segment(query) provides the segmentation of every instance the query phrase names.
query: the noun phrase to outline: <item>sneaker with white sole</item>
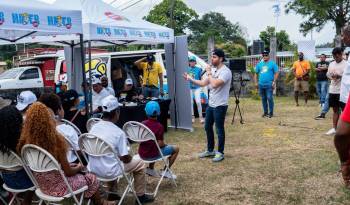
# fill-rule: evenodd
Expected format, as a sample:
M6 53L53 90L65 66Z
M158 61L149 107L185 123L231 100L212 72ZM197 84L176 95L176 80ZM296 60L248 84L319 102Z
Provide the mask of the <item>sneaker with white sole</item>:
M205 122L205 121L202 117L200 120L201 125L202 124L206 123Z
M215 156L212 160L214 162L219 162L223 160L224 160L224 154L217 152Z
M169 178L176 179L177 177L177 176L173 174L168 170L169 171L164 172L166 171L162 171L161 174L164 175L165 178Z
M201 153L197 156L200 158L213 157L215 156L215 152L214 151L212 152L206 151Z
M326 134L327 135L335 135L336 133L336 132L335 128L333 128L329 130Z
M147 167L145 171L147 175L148 174L150 176L157 177L161 176L160 175L158 171L154 169L151 169Z

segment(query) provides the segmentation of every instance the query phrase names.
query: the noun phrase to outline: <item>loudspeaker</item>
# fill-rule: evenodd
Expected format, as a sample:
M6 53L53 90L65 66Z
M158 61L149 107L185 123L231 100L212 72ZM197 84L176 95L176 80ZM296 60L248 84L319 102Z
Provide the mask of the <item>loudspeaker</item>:
M235 72L240 73L245 72L246 70L246 60L244 59L233 59L229 61L229 67L231 71L235 73Z

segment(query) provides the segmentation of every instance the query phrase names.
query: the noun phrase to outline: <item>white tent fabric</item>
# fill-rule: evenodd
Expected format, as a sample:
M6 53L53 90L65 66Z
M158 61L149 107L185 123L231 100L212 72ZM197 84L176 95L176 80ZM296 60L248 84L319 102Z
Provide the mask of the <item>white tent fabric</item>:
M109 45L110 43L117 44L155 44L174 43L174 33L172 29L154 24L141 19L126 15L118 9L100 0L56 0L52 6L56 8L67 8L67 4L73 10L82 10L84 40L88 40L92 41L92 46L98 46ZM52 45L62 45L62 41L66 41L67 43L71 43L71 40L75 40L75 44L78 40L78 36L65 36L57 35L53 37L43 37L40 39L44 42L53 42ZM28 42L28 39L24 40Z
M32 0L0 0L0 44L19 43L55 41L55 35L68 35L71 39L74 35L75 39L78 33L82 33L82 16L81 11L77 10L57 9L52 5ZM42 38L49 36L51 38Z

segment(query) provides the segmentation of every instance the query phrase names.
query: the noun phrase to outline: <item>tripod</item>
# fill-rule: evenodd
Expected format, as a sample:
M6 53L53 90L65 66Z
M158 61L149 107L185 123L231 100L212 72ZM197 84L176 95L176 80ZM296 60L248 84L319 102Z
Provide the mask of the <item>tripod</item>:
M241 111L240 104L240 97L242 89L246 84L244 80L243 81L242 73L236 73L237 76L238 74L238 79L234 77L233 80L233 82L239 82L239 85L238 92L235 88L235 86L232 86L233 88L234 95L235 99L235 103L236 105L234 111L233 118L231 123L233 126L235 119L235 118L237 111L238 111L240 118L240 124L244 124L243 116Z

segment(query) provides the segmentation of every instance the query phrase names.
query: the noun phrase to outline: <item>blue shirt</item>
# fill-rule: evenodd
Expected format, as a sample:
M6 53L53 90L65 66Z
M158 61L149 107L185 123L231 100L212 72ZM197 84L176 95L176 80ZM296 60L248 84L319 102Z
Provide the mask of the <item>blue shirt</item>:
M259 76L259 85L272 85L272 83L274 80L274 76L278 71L278 67L274 61L270 61L266 62L265 61L261 61L261 62L257 64L255 71Z
M188 69L188 73L193 79L197 80L201 80L202 69L196 66L194 67L189 67ZM191 81L190 83L190 88L193 89L197 89L201 87L194 84Z

